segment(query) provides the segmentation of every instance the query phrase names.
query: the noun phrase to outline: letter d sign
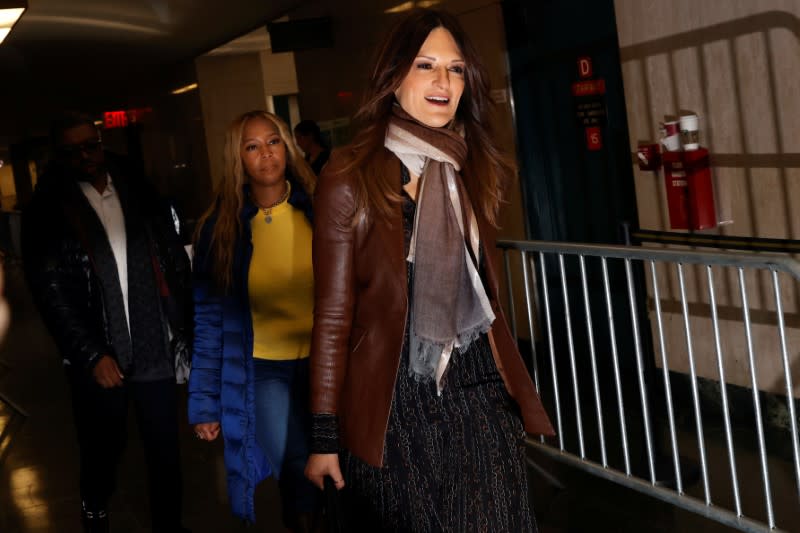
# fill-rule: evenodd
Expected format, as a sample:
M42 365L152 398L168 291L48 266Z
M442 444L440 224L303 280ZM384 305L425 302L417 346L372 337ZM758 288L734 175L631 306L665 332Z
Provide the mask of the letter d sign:
M580 78L591 78L593 74L592 63L591 58L587 56L578 58L578 67Z

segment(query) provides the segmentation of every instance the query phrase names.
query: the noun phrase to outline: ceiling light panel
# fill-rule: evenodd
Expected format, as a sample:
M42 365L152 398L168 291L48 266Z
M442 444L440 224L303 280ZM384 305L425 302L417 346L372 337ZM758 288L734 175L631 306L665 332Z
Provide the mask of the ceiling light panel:
M10 28L19 18L26 9L21 7L20 8L4 9L0 9L0 27L6 28Z
M7 37L14 25L19 19L27 7L26 2L25 1L12 3L18 7L0 9L0 44ZM2 2L0 5L8 6L8 2Z

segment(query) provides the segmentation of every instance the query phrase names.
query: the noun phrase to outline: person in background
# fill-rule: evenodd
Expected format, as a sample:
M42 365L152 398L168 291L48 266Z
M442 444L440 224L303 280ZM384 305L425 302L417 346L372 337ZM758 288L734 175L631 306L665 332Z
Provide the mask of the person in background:
M528 499L524 432L552 435L553 431L499 305L495 260L495 231L504 182L514 177L515 167L500 151L489 125L490 102L487 75L470 40L453 16L432 10L415 10L396 25L380 48L364 102L356 118L363 127L350 145L334 153L321 178L315 201L314 265L316 289L311 356L312 451L305 473L319 487L328 475L341 490L351 531L431 532L436 531L526 533L537 529Z
M319 492L303 475L309 445L308 360L313 313L313 276L311 256L312 222L311 196L317 179L293 142L289 128L279 117L264 111L251 111L236 118L227 129L224 153L224 174L213 204L198 222L194 261L195 339L189 388L189 419L199 439L211 441L223 432L229 499L234 514L255 523L254 490L257 484L271 474L279 479L284 525L295 533L313 530Z
M127 407L132 401L145 454L153 532L181 532L182 487L179 452L176 375L174 346L187 344L191 321L190 262L176 233L169 209L131 165L103 150L100 135L91 117L77 113L66 113L52 123L51 136L55 157L45 174L40 177L30 205L23 213L22 234L24 268L34 300L61 353L70 385L80 456L80 489L84 530L88 532L109 531L109 501L117 481L116 472L127 442Z
M294 131L296 143L304 153L306 160L309 164L317 177L330 157L330 151L322 137L320 128L317 123L311 120L303 120L295 126Z

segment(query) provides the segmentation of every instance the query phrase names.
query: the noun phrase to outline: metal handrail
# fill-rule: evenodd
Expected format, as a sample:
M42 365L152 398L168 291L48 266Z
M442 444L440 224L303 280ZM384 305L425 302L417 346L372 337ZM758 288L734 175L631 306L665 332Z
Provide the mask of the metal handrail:
M784 255L719 251L675 250L634 246L620 246L541 241L504 240L497 243L504 255L510 317L516 335L515 284L508 255L518 252L521 260L527 322L531 339L533 379L541 395L541 372L534 333L537 322L548 349L552 385L554 417L558 431L557 439L529 439L529 445L564 462L690 511L745 531L773 531L777 529L759 389L758 363L771 355L779 355L787 399L794 475L800 500L800 442L784 316L784 298L778 278L781 272L800 283L800 262ZM752 395L766 523L743 515L729 402L715 286L712 267L732 269L738 273L738 294L742 312L741 321L725 318L728 327L740 326L744 331L749 389ZM722 401L727 458L734 501L730 510L713 501L698 381L696 347L687 293L686 265L698 265L706 268L693 274L705 277L708 283L709 313L713 332L713 360ZM655 304L651 316L656 326L657 345L653 344L653 355L660 357L677 491L659 486L656 477L650 399L644 364L650 355L645 346L647 324L642 325L640 301L637 297L633 262L650 271L650 296ZM667 352L680 344L686 352L695 432L702 484L702 499L684 493ZM626 319L631 329L620 330L627 333L635 368L635 379L641 410L649 479L639 478L632 472L618 348L621 337L617 324ZM770 275L776 313L775 325L780 341L779 353L756 352L745 271L759 271ZM602 354L613 367L614 387L624 468L620 470L609 465L598 377L597 360ZM685 342L667 343L657 264L674 269L677 275L679 310L669 313L681 318L682 331L673 329L672 336ZM594 400L600 446L600 464L587 457L583 404L588 402ZM624 262L624 283L620 281L618 295L624 295L630 312L615 317L608 264L609 258ZM606 314L601 317L599 301L593 313L587 273L587 258L599 259L603 279L594 278ZM584 348L588 357L593 387L582 395L577 356ZM602 321L608 324L607 350L597 350L595 325L602 330ZM568 451L563 432L577 430L577 449ZM562 410L561 399L572 397L573 421ZM567 277L566 258L575 264L579 280ZM581 318L585 321L586 335L579 347L577 335ZM559 379L558 364L566 365L569 371ZM551 304L560 305L561 323ZM563 357L557 358L557 346L563 346ZM582 305L572 305L570 300L582 300Z
M677 250L632 246L581 244L564 242L544 241L499 240L496 247L505 250L514 250L528 252L541 252L577 255L587 255L599 257L648 261L652 260L688 264L768 269L788 273L800 282L800 262L792 258L777 254L763 253L757 254L725 251L713 252L690 250Z

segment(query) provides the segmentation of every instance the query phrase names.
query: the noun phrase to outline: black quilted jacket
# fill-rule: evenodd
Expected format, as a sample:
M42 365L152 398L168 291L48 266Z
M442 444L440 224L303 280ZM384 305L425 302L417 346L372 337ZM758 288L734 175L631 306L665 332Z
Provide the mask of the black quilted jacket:
M23 261L26 276L37 306L67 365L73 370L90 372L101 355L114 355L107 322L102 287L93 263L96 259L87 250L89 240L76 203L86 201L77 183L58 168L52 168L39 179L31 204L23 211L22 228ZM133 178L117 160L109 159L109 171L116 187L125 186L132 199L135 195L139 205L146 207L143 216L149 226L155 256L170 294L162 299L164 317L169 319L172 330L177 339L187 342L191 329L190 263L176 232L168 206L160 201L154 189L141 178Z

